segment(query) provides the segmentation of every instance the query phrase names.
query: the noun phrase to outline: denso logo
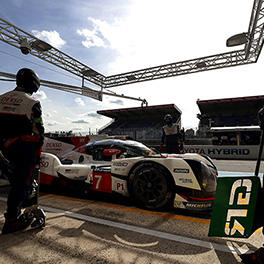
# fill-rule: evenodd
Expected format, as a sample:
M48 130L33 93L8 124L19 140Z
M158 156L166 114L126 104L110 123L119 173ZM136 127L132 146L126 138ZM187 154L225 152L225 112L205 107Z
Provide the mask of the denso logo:
M57 148L62 146L62 143L47 143L46 146L48 148Z
M4 104L20 104L24 101L20 98L12 97L2 97L0 100L1 103Z

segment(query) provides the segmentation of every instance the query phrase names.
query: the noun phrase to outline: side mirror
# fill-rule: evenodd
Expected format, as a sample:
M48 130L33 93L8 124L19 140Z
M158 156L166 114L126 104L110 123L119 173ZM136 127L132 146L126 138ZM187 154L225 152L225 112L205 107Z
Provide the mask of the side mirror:
M103 155L108 156L113 156L121 153L121 151L117 149L106 149L103 151Z

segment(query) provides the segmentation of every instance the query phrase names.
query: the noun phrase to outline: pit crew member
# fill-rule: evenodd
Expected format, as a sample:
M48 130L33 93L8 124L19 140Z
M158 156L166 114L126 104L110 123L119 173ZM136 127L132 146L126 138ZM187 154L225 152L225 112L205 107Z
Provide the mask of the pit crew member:
M9 178L11 188L8 195L7 206L4 225L2 229L2 235L24 229L33 223L34 218L26 219L21 212L22 207L26 207L27 200L31 189L32 189L34 169L39 161L40 151L44 138L44 129L42 121L42 114L40 102L32 97L32 94L38 91L40 84L40 80L38 76L33 70L26 68L22 68L17 72L16 79L17 87L13 90L1 95L0 98L0 121L1 125L0 136L0 149L12 168L12 172ZM38 208L36 204L34 208L35 212L41 213L41 218L35 220L34 226L45 226L45 215L42 209Z
M180 127L178 123L173 123L173 119L171 115L170 114L166 114L164 118L164 121L166 125L162 127L162 133L163 131L161 142L161 150L162 152L163 145L166 144L166 153L180 153L183 147L183 138L181 134Z

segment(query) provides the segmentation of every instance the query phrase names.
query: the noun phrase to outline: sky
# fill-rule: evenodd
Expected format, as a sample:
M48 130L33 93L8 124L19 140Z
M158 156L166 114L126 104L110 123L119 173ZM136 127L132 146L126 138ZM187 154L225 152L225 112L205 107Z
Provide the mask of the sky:
M248 31L249 22L252 8L253 0L224 0L220 1L212 0L106 0L48 0L44 1L36 0L1 0L0 17L41 39L74 58L106 76L195 58L217 54L243 48L243 46L230 48L226 47L226 39L235 34ZM196 116L199 112L196 102L198 100L260 95L264 94L262 83L263 56L261 53L258 63L253 64L210 71L127 85L111 88L114 92L130 96L145 98L149 105L174 104L182 111L182 127L187 128L198 128L198 120ZM104 96L102 102L90 98L45 87L41 87L38 93L33 95L41 101L45 131L71 131L84 133L89 132L94 133L112 120L97 114L97 110L102 110L132 107L137 107L142 104L137 101ZM81 86L81 78L30 55L23 55L20 50L0 41L0 71L15 74L20 68L25 67L35 70L41 79ZM0 94L15 88L15 83L0 81Z

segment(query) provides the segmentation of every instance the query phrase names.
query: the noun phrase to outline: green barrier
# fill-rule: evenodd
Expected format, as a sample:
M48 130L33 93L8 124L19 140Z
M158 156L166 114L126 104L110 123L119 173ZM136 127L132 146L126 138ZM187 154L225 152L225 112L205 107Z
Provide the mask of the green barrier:
M257 202L260 196L260 181L259 177L252 176L248 177L222 177L218 178L216 195L213 208L211 221L208 236L230 237L239 238L248 238L257 228L256 222L258 217L256 213L257 209Z
M247 238L252 234L260 227L264 226L264 212L263 208L264 202L264 191L261 187L260 180L258 176L263 149L264 141L264 106L258 113L261 131L261 140L259 148L259 152L255 172L255 176L245 177L241 176L233 177L222 177L217 180L217 188L212 212L212 216L208 236L230 237L237 238Z

